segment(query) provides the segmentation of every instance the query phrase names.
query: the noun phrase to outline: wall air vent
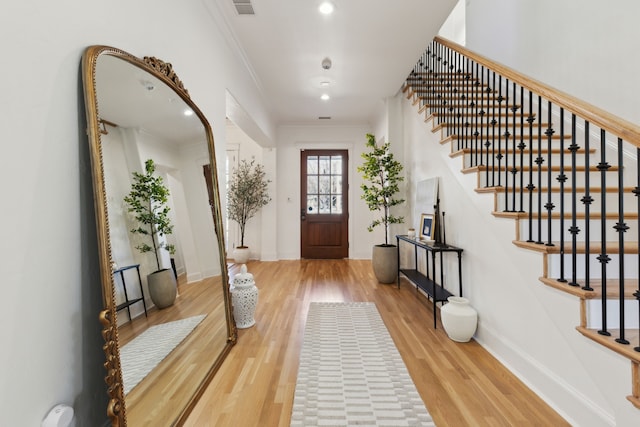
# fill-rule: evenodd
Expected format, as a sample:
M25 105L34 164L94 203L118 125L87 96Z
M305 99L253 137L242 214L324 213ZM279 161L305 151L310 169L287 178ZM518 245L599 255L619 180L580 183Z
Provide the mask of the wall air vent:
M254 10L250 0L232 0L235 7L239 15L255 15Z

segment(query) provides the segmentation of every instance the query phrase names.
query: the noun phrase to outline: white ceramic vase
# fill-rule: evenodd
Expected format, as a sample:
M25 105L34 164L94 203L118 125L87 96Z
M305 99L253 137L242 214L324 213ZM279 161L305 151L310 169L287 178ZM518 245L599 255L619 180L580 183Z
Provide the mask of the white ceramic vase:
M252 327L255 323L254 315L258 301L259 290L256 286L252 273L248 273L246 265L244 263L241 267L241 272L235 276L230 289L232 295L233 313L237 328L242 329Z
M238 264L244 264L248 262L250 257L250 251L249 247L243 246L245 247L236 247L233 251L234 262Z
M442 306L440 311L442 324L449 338L457 342L468 342L475 333L477 326L477 312L470 304L468 299L462 297L452 296L448 298L448 303Z

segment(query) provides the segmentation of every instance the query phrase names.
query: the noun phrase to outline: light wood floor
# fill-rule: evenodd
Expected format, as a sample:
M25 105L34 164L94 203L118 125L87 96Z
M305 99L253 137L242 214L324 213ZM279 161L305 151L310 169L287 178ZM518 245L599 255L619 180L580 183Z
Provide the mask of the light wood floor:
M380 285L373 277L369 260L296 260L272 262L250 262L247 267L254 275L260 292L255 327L239 331L238 341L188 418L185 425L201 427L208 426L289 426L301 344L309 303L313 301L371 301L375 303L402 356L422 398L438 426L559 426L570 425L474 341L460 344L449 340L439 324L437 329L433 329L431 304L404 279L399 290L395 285ZM231 278L235 272L233 267L230 271Z
M202 322L137 385L125 396L126 414L128 426L144 426L169 425L177 418L196 392L201 382L219 356L226 344L227 336L222 290L221 277L217 276L189 284L181 283L178 288L180 295L172 306L160 310L150 309L147 318L143 315L119 327L119 342L122 347L151 326L202 314L206 315Z

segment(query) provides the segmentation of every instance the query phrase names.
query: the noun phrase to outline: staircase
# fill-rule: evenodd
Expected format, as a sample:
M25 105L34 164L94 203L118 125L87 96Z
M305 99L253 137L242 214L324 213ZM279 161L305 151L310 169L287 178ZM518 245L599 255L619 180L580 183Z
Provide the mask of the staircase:
M583 102L491 61L447 40L437 37L426 50L407 78L403 91L425 118L441 136L440 142L451 146L450 158L460 158L462 174L476 174L476 193L494 195L494 217L512 218L516 225L513 245L542 254L541 283L579 298L580 307L578 331L586 337L629 359L631 363L631 394L626 398L640 410L640 252L638 248L640 237L640 171L637 160L640 156L640 128Z

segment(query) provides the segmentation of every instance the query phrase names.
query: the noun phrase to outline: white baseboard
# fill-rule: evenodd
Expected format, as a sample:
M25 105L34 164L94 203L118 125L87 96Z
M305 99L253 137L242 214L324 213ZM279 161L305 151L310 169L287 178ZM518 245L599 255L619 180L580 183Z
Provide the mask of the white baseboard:
M561 378L555 375L513 343L498 335L492 330L479 324L478 332L474 339L494 357L572 425L579 426L616 426L615 416L607 411L587 396L581 393ZM523 366L528 372L528 376L522 375L522 369L518 369L514 366ZM543 392L541 387L547 390L553 390L554 398ZM536 378L537 387L528 378Z

